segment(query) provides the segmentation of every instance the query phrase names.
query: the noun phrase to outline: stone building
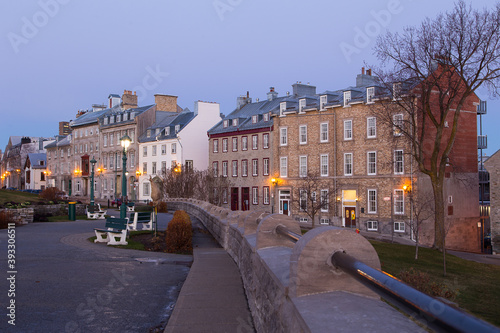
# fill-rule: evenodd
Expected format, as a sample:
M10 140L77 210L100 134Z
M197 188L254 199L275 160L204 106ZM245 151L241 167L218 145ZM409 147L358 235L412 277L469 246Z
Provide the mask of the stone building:
M483 237L486 234L491 233L491 244L493 253L500 254L500 149L487 159L484 163L484 165L489 173L490 177L490 229L483 230L479 224L477 233L479 238Z
M25 189L34 190L42 190L46 189L47 175L46 167L47 169L46 158L46 153L29 153L24 166L23 171L25 175Z
M50 144L46 146L47 152L47 187L56 187L63 191L68 195L72 194L72 183L74 160L74 154L72 150L71 141L72 135L70 134L65 136L56 136L56 140Z

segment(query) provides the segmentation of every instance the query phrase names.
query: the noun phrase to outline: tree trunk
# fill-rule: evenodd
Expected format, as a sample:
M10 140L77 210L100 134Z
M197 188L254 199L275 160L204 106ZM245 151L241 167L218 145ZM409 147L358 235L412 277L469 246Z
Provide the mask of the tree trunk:
M435 224L434 228L435 232L434 247L442 251L445 247L444 216L445 211L443 195L443 181L442 177L437 176L432 182L433 192L434 196L434 200L435 208L434 206Z
M418 255L419 245L418 232L416 235L416 243L415 256L415 260L418 260Z

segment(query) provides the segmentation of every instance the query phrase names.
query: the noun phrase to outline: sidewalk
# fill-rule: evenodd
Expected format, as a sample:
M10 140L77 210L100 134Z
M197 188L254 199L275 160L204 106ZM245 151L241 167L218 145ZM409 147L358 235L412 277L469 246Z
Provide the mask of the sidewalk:
M172 314L165 329L164 333L197 332L243 332L247 333L254 332L253 324L243 286L239 269L227 252L216 243L212 236L205 232L196 232L193 238L193 250L194 261L187 278L183 285ZM193 227L205 229L198 220L193 219Z

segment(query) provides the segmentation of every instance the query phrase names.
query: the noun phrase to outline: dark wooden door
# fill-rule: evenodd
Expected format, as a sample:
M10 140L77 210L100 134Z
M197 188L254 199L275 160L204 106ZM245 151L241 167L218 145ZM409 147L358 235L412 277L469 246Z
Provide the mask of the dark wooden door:
M242 210L244 211L249 210L249 187L244 187L242 188L241 201Z
M344 211L345 213L345 227L349 228L351 227L355 228L356 226L356 218L355 207L345 207Z
M235 211L239 209L238 207L239 195L239 191L238 187L234 187L232 188L231 189L231 210Z

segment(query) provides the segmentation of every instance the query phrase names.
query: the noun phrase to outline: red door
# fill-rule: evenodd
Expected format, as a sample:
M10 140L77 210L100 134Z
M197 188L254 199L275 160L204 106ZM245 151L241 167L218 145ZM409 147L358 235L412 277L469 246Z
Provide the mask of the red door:
M355 228L356 226L356 220L355 211L355 207L345 207L345 227L350 228Z
M242 190L242 196L241 194L242 204L241 202L242 210L244 211L249 210L249 187L243 187Z
M238 210L239 193L239 189L237 187L233 187L232 189L231 187L231 210L235 211Z

